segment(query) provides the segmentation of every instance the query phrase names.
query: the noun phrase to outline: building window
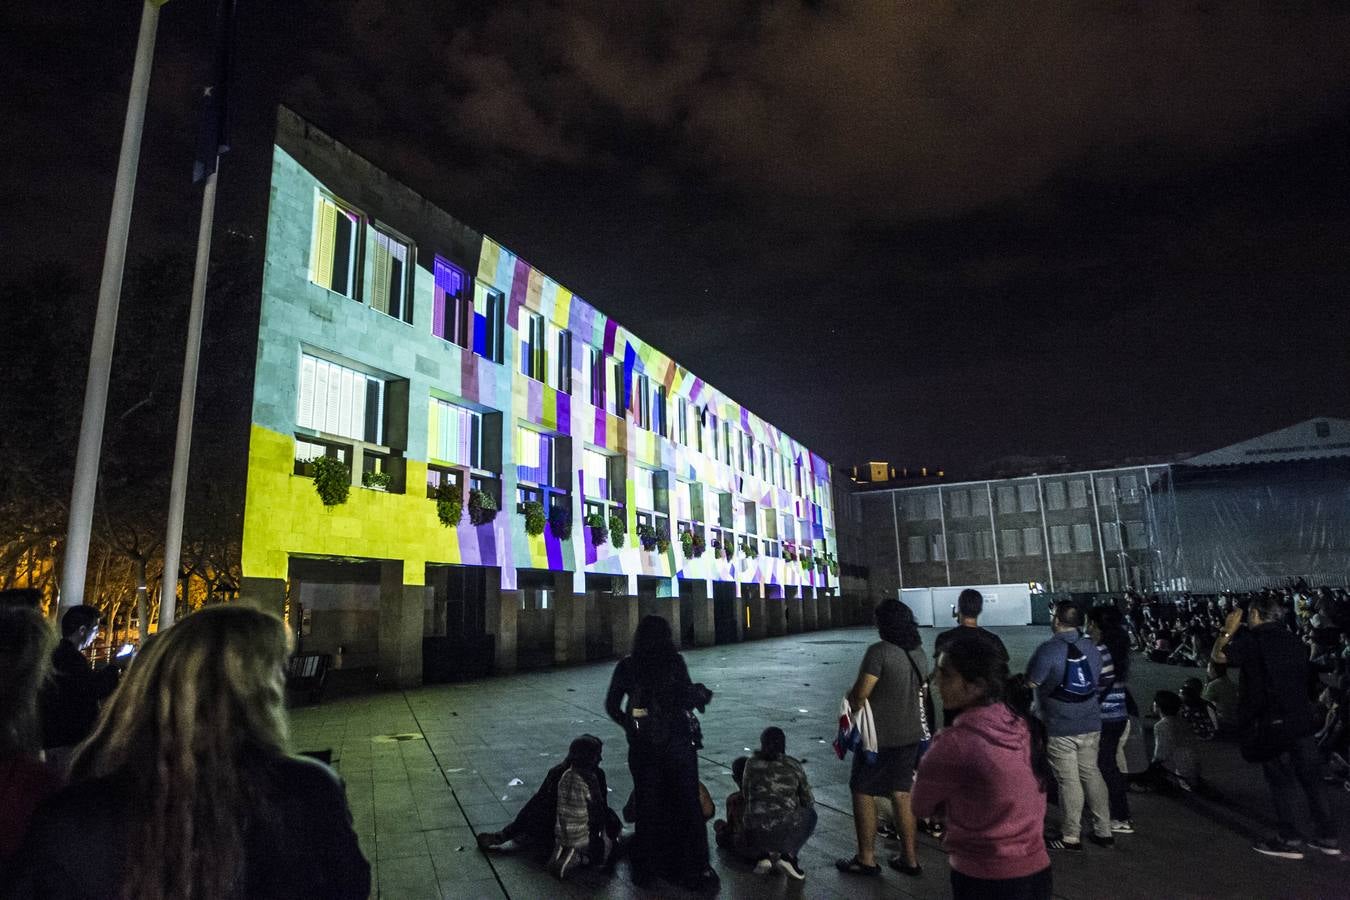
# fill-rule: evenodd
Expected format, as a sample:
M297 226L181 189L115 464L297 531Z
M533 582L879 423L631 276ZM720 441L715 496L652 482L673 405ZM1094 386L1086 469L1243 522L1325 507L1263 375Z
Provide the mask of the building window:
M1103 550L1110 552L1118 552L1121 548L1119 526L1117 522L1104 522L1102 525L1102 532Z
M970 516L970 494L964 490L949 491L949 501L950 513L953 518L965 518Z
M377 445L383 443L385 385L382 380L358 371L305 354L301 360L297 423L299 427Z
M588 500L593 499L608 501L622 501L623 482L621 474L615 470L624 463L622 457L612 456L587 447L583 452L582 466L584 479L583 490Z
M370 306L378 311L406 322L412 322L410 296L413 256L411 244L376 226L373 230L373 249L370 269L371 273Z
M1075 552L1090 552L1094 549L1093 544L1091 525L1085 523L1073 524L1073 543Z
M960 532L951 534L951 538L953 545L953 558L957 560L968 560L972 558L972 542L970 533Z
M1064 482L1059 481L1051 481L1044 484L1047 510L1064 510L1066 507L1066 494Z
M728 465L732 465L732 451L730 423L725 421L722 424L723 462Z
M659 386L655 388L653 404L656 430L662 437L669 437L667 415L667 394L664 386Z
M1015 488L1011 485L1000 485L997 490L998 513L1001 515L1016 514L1016 493Z
M1086 508L1088 504L1087 499L1087 487L1086 482L1082 479L1076 479L1069 482L1069 499L1071 507L1075 509L1079 509Z
M980 516L987 517L989 514L989 497L985 487L969 489L971 516Z
M1051 550L1053 554L1058 555L1066 554L1072 552L1072 548L1070 530L1067 525L1054 525L1050 527Z
M1132 503L1139 502L1141 498L1139 489L1137 476L1131 474L1120 476L1119 481L1120 500L1124 503Z
M1111 506L1115 502L1116 490L1115 479L1110 476L1099 476L1096 481L1097 499L1099 505Z
M981 531L975 533L976 552L979 558L985 560L992 559L994 554L994 535L990 532L985 532Z
M750 534L758 534L758 516L756 506L753 501L744 501L743 506L743 531Z
M482 436L483 426L481 413L435 398L431 398L428 425L428 452L430 457L438 462L475 469L482 469Z
M1018 529L1006 528L1001 530L1001 552L1003 557L1013 557L1021 555L1020 546L1020 533Z
M460 268L438 256L433 260L433 302L432 331L434 335L457 345L467 348L471 346L471 327L473 312L470 290L470 282L465 272Z
M921 563L927 561L927 546L925 537L920 535L908 537L907 541L908 549L907 562L912 563Z
M677 401L678 429L677 439L681 445L688 446L688 427L689 409L687 401L682 397Z
M1141 521L1131 521L1123 523L1126 533L1127 547L1132 550L1139 549L1145 549L1148 545L1147 533L1145 523Z
M364 219L361 214L324 195L317 197L315 229L312 251L311 279L315 284L353 299L359 299L360 252Z
M1020 512L1034 512L1038 510L1037 489L1036 483L1022 483L1017 486Z
M522 350L522 371L526 376L539 381L546 381L546 364L545 321L543 316L538 314L529 314L528 321L527 341Z
M555 486L555 437L526 428L520 427L517 430L517 449L516 458L518 479L539 486Z
M612 387L612 399L610 413L619 418L625 417L627 400L626 393L626 384L623 365L620 361L612 357L606 356L606 364L608 375L608 382Z
M935 562L944 562L946 558L942 535L933 533L930 537L931 560Z
M475 352L493 362L500 364L504 363L504 353L505 315L506 299L501 292L480 287L476 289L482 291L483 324L481 343L476 332L474 336Z
M1027 527L1022 529L1022 541L1025 555L1030 556L1040 555L1042 552L1042 535L1040 529L1033 527Z
M572 336L569 330L561 330L558 335L557 346L557 391L566 394L572 394Z
M941 509L940 496L938 492L933 491L924 494L924 514L926 519L933 520L940 519L942 514Z
M597 409L604 410L606 405L605 354L600 348L588 347L589 358L590 402Z
M634 409L637 426L651 431L651 397L650 380L648 376L644 374L635 375L634 400Z

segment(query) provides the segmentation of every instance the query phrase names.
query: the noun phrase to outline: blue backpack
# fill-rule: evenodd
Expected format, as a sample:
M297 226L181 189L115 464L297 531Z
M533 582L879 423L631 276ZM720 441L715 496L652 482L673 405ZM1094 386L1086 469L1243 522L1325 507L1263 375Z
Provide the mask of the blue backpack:
M1075 703L1084 702L1095 698L1097 693L1097 676L1092 672L1089 660L1075 642L1069 644L1064 672L1059 685L1052 692L1051 697L1062 702Z

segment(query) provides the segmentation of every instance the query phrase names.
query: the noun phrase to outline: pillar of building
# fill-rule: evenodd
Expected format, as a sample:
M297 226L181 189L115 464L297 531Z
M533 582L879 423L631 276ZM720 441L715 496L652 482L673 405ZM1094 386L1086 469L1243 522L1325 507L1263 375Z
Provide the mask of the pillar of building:
M572 573L559 573L556 579L554 610L554 664L573 664L586 662L586 633L588 608L593 596L584 590L574 590Z
M425 610L431 588L424 585L404 585L404 563L400 560L382 561L380 568L380 604L377 678L380 686L402 688L420 686L422 678L422 644Z
M772 585L766 588L765 593L764 603L767 632L768 636L780 636L786 634L788 630L788 608L783 595L783 587Z
M273 613L284 618L286 598L286 579L243 577L241 581L238 603Z
M520 599L519 592L514 589L504 589L494 583L495 579L489 579L486 601L486 629L494 638L494 653L493 672L499 674L507 674L516 671L518 658L518 628Z
M611 608L612 645L614 654L619 657L627 655L632 650L632 638L639 620L639 602L637 597L631 594L614 594L609 600Z
M694 642L696 646L712 646L715 642L715 625L714 606L706 581L698 581L693 583L692 594L689 606L693 622Z
M742 627L743 640L755 640L764 638L770 633L765 599L757 586L753 589L740 595L744 605L738 610L743 618L742 625L748 616L749 628Z
M802 595L808 589L804 587L797 590L788 588L784 599L786 631L790 634L800 633L805 630L804 615L804 605Z
M801 602L802 606L802 631L813 631L818 630L818 599L815 591L804 592Z
M816 599L816 606L817 628L823 630L836 627L833 617L832 606L834 598L830 596L818 596Z

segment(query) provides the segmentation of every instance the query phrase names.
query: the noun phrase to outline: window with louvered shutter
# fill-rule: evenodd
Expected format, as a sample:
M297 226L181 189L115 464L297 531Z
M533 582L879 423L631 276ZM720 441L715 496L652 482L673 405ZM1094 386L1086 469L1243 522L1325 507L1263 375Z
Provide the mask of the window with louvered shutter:
M428 441L429 453L434 460L452 465L473 468L481 468L482 417L480 413L436 398L431 398L428 428Z
M384 384L380 379L307 354L301 358L299 391L297 401L297 426L375 444L382 444Z
M315 284L354 299L358 298L360 244L363 220L359 213L345 207L328 197L319 195L316 200L315 232L312 250L311 279Z

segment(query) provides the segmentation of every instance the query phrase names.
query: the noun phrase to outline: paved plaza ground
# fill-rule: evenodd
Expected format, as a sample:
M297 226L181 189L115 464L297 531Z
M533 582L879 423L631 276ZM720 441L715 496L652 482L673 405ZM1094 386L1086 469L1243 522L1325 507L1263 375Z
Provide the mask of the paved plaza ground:
M375 873L372 895L384 898L515 898L683 896L663 881L656 892L639 891L628 882L626 864L611 878L585 870L564 885L547 876L540 860L521 854L479 854L473 835L506 824L577 735L588 731L604 739L612 807L619 810L631 789L622 732L603 715L603 699L613 662L343 699L293 711L293 743L296 750L330 749L347 786L357 831ZM950 897L948 867L936 841L921 835L919 853L925 874L916 880L887 869L880 880L837 874L832 861L855 851L845 763L836 759L830 746L839 699L851 684L873 629L852 628L686 651L692 677L709 685L716 695L703 720L702 778L720 804L733 787L728 765L756 744L759 731L770 723L785 728L790 753L803 758L817 798L820 826L800 857L808 873L805 883L787 882L780 874L760 877L722 851L712 850L724 897ZM1250 842L1268 830L1271 806L1258 770L1242 763L1229 743L1204 746L1204 764L1222 799L1216 801L1135 793L1131 799L1138 834L1120 837L1114 850L1091 847L1076 857L1053 856L1055 895L1068 898L1350 897L1350 865L1312 852L1303 862L1268 859L1250 851ZM1197 671L1138 662L1132 688L1141 701L1162 687L1174 688ZM1049 628L998 628L1019 669ZM1344 825L1350 795L1337 789L1332 797ZM935 629L922 630L930 652Z

